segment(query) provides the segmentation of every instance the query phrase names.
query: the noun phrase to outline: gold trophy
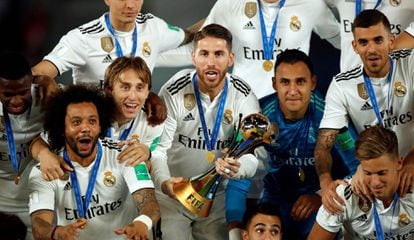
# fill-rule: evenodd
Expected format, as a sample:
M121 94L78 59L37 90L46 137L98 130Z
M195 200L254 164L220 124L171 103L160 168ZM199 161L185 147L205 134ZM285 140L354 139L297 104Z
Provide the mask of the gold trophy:
M213 166L206 172L196 176L194 176L180 183L174 184L174 191L178 200L190 211L194 214L200 217L208 217L216 191L222 179L222 176L216 172L214 163ZM274 142L277 134L277 127L271 126L269 120L262 113L256 113L246 116L242 121L240 116L238 127L229 147L226 157L233 157L236 159L245 154L253 152L256 148L265 144L270 144ZM240 139L239 132L242 137L240 141L236 141Z

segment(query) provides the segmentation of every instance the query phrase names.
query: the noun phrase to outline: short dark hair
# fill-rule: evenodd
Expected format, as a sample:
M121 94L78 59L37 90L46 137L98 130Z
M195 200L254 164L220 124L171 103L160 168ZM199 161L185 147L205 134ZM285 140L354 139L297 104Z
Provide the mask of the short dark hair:
M32 73L30 65L26 58L22 55L18 53L14 52L4 52L0 54L0 78L2 78L8 80L18 80L28 75L32 76Z
M262 202L249 209L244 213L243 218L242 225L243 223L243 229L246 230L248 229L248 225L250 224L253 217L259 214L261 214L278 217L282 222L282 219L281 214L279 208L275 205L271 203L267 202Z
M23 222L17 215L4 213L5 212L0 212L0 230L2 234L2 239L15 240L23 240L26 238L27 232L27 228L25 224Z
M57 151L64 147L65 143L65 119L68 105L73 104L87 102L93 103L96 106L99 117L100 126L101 130L100 137L105 137L106 131L111 125L110 115L111 111L108 107L107 100L104 96L103 92L95 87L82 85L72 85L52 96L47 105L45 111L44 130L48 133L49 143L52 150Z
M314 70L313 65L308 55L305 53L297 49L286 49L279 54L276 59L274 70L276 72L277 67L282 63L294 64L298 62L302 62L305 63L311 73L312 77L314 74Z
M368 28L372 26L379 24L377 23L382 23L388 32L391 33L391 28L390 23L388 19L381 11L374 9L368 9L360 12L355 18L351 28L353 33L355 33L355 28Z
M212 37L222 39L226 41L228 49L231 51L232 47L232 35L230 31L226 28L218 24L209 24L202 28L202 29L195 33L193 41L194 43L194 48L196 48L198 41L203 39L207 37Z
M140 57L133 57L121 56L123 57L116 58L107 68L105 72L104 81L104 89L113 87L114 82L118 80L119 76L126 70L131 69L135 71L140 79L145 83L148 84L148 88L151 89L151 72L148 67L145 61Z
M356 142L356 157L360 160L367 160L380 157L385 154L397 157L398 155L398 141L395 132L378 125L367 128L367 129L361 132Z

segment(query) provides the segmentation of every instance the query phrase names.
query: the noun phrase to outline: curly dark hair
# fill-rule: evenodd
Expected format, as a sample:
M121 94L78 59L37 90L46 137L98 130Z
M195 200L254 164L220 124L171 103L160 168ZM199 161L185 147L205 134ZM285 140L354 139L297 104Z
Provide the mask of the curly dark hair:
M105 98L101 90L91 87L83 85L72 85L52 96L45 109L44 128L48 135L49 143L52 150L58 151L65 146L65 118L68 104L87 102L93 103L96 106L99 117L100 127L100 137L104 137L108 128L111 126L111 118L110 116L111 110L108 106L108 99Z

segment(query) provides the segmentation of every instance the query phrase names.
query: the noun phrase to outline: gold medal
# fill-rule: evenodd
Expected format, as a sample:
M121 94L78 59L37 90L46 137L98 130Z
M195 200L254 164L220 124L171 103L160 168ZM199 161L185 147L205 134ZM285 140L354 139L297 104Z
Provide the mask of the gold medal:
M273 64L271 60L265 60L263 63L263 69L268 72L272 70L273 68Z
M80 227L80 229L84 229L85 228L87 224L86 225L87 221L85 218L79 218L78 220L77 218L77 223L86 223Z
M298 174L299 180L302 182L306 181L305 180L305 171L304 173L303 169L300 168Z
M361 198L359 198L358 205L361 211L365 212L366 214L371 208L372 204L369 200Z
M69 174L71 174L67 171L64 171L64 174L58 179L65 181L67 181L69 178Z
M14 179L15 184L18 185L20 180L20 175L18 174L17 173Z
M209 163L213 162L215 159L215 155L214 151L208 151L206 155L206 158Z

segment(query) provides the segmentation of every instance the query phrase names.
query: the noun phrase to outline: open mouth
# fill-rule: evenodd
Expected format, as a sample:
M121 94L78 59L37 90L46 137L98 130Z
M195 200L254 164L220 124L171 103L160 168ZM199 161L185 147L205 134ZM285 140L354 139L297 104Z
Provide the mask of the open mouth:
M215 80L218 76L218 72L216 71L209 70L211 71L206 71L205 74L207 78L207 79L211 80Z
M79 150L82 151L88 151L92 146L92 138L87 137L89 138L83 137L85 138L82 138L78 140L79 146Z
M135 113L137 110L139 106L138 104L127 103L125 104L124 105L124 109L125 109L127 113Z

